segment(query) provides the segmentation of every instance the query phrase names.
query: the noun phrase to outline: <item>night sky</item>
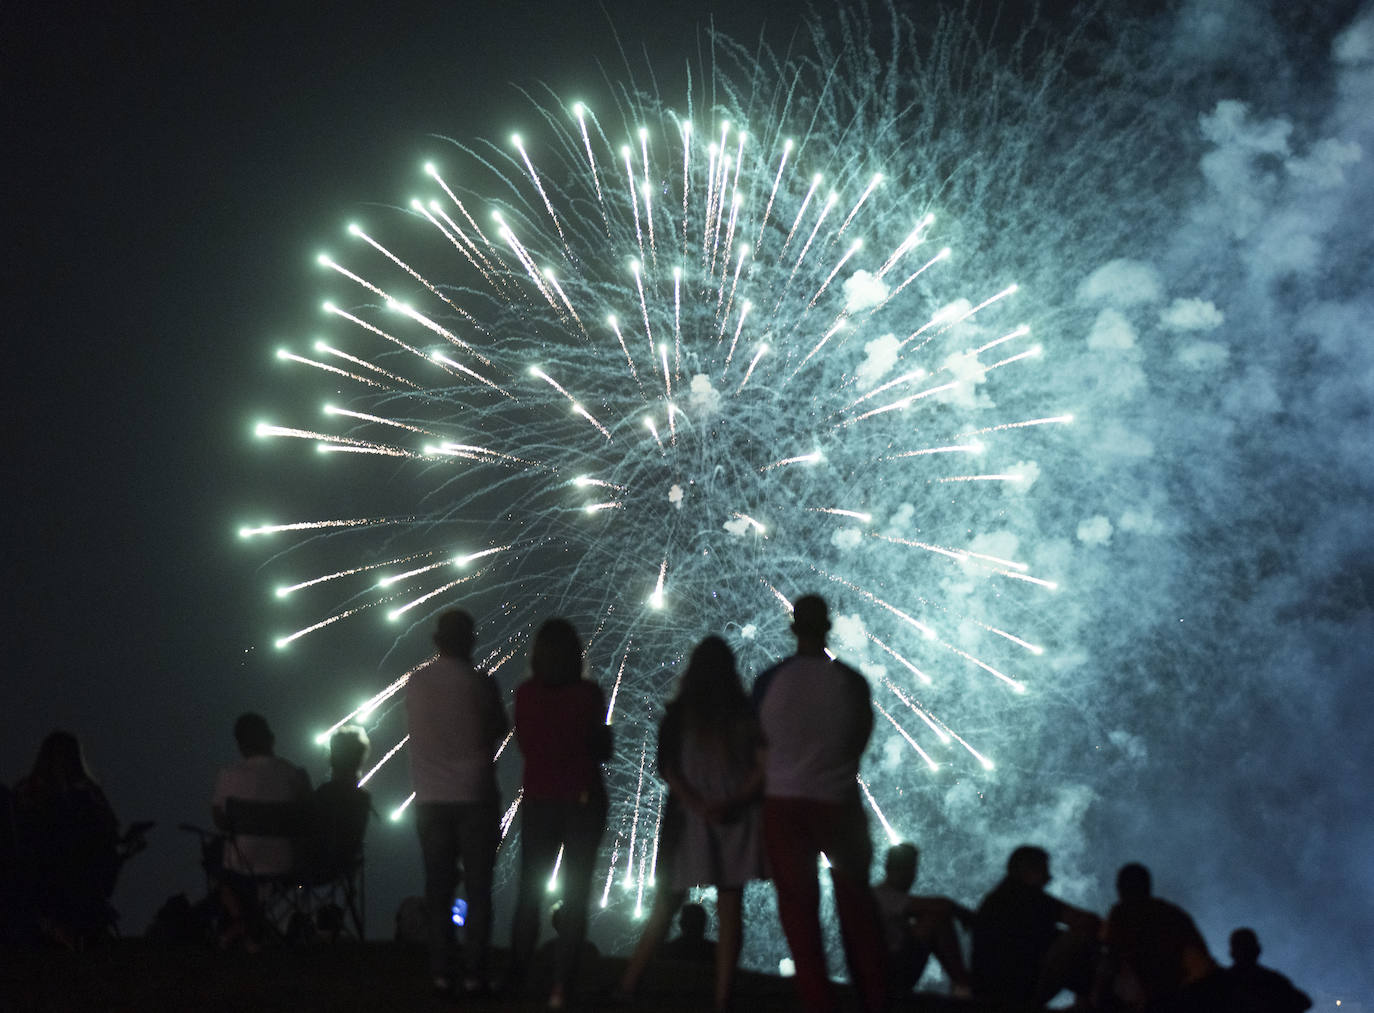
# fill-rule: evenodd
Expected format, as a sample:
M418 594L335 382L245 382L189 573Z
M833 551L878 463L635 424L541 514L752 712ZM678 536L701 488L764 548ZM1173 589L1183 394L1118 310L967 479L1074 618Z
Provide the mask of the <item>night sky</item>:
M231 722L244 709L262 710L275 728L279 750L323 778L326 764L309 742L325 721L383 683L377 671L323 655L275 656L260 555L235 536L244 519L284 512L280 491L292 448L264 447L251 437L252 422L292 402L293 386L270 352L317 329L318 251L340 245L348 217L409 199L439 134L471 140L539 126L514 84L547 83L559 96L590 96L602 74L624 76L606 13L597 4L480 3L361 9L361 5L180 6L152 14L127 13L123 5L7 5L0 13L0 101L3 105L6 330L3 398L6 622L0 778L12 782L27 771L42 735L56 726L74 731L122 820L156 819L150 849L127 868L116 897L126 933L140 933L167 895L203 891L193 840L177 823L206 824L215 769L234 757ZM1354 466L1369 463L1368 315L1350 340L1356 362L1338 396L1343 419L1364 419L1365 442L1343 459L1352 469L1328 490L1344 519L1306 546L1332 576L1303 608L1338 610L1346 634L1336 654L1313 645L1308 677L1337 670L1312 700L1305 678L1267 686L1240 724L1209 721L1208 691L1188 696L1187 731L1128 728L1152 763L1183 741L1209 763L1234 756L1215 741L1239 733L1253 767L1226 769L1216 791L1263 782L1272 801L1329 798L1335 827L1318 847L1294 843L1292 823L1267 822L1302 869L1282 891L1248 869L1208 890L1201 920L1216 955L1249 896L1349 885L1339 917L1371 908L1373 825L1368 784L1368 651L1374 643L1367 587L1369 486ZM1320 65L1358 10L1347 3L1258 18L1234 66L1215 66L1199 89L1197 116L1267 77L1261 113L1297 117L1293 149L1310 144L1338 118L1339 89ZM670 93L680 63L695 56L707 15L739 38L787 44L797 20L788 3L606 5L636 68L640 46L666 63L660 83ZM1308 925L1266 955L1304 984L1297 956L1312 957L1319 937L1344 939L1321 969L1323 990L1352 997L1372 984L1343 921L1322 920L1312 903L1265 906L1266 917ZM395 900L421 886L412 829L378 824L369 838L372 931L388 935ZM1179 3L1152 23L1153 41L1182 66L1205 60L1189 47L1247 5ZM1198 163L1195 116L1178 127L1180 169L1195 178L1190 208L1170 208L1197 228L1205 180L1217 163ZM1224 841L1256 825L1203 798L1188 816ZM1346 236L1355 255L1342 284L1347 304L1369 306L1369 248ZM1156 827L1163 839L1184 809L1176 790L1160 788ZM1085 902L1105 907L1118 855L1104 855ZM1262 538L1305 538L1278 507ZM1219 700L1231 698L1224 670L1193 671ZM1205 547L1179 522L1175 551L1206 556ZM1373 150L1350 170L1367 196ZM1161 256L1205 260L1181 239ZM1133 714L1167 714L1170 700L1153 697ZM1187 462L1159 472L1174 494ZM1106 546L1090 525L1077 536L1089 550ZM1284 297L1333 303L1297 285ZM1053 5L1051 18L1072 24L1072 5ZM1295 337L1292 359L1321 356ZM1339 716L1340 727L1313 726L1312 716Z

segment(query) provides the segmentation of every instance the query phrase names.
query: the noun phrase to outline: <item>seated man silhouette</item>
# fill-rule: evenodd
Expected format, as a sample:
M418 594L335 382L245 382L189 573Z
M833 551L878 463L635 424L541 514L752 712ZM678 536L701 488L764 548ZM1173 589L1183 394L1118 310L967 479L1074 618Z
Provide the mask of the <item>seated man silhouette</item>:
M325 882L350 873L360 860L368 820L372 809L370 794L358 785L361 767L371 747L365 731L359 726L343 726L330 739L330 757L331 777L315 790L311 807L312 833L311 852L307 859L307 867L311 878L318 882Z
M1227 1009L1235 1013L1302 1013L1313 1006L1311 998L1293 985L1285 975L1257 963L1261 949L1256 933L1251 928L1238 928L1231 934L1229 942L1232 966L1224 972Z
M266 926L258 898L257 880L288 875L297 867L296 845L292 838L237 832L229 820L229 799L239 799L251 802L299 802L303 809L311 793L308 773L274 754L275 739L266 719L249 711L235 721L234 734L242 759L219 771L212 800L212 813L215 827L229 835L224 846L218 894L226 916L220 939L222 948L241 942L255 949Z
M1025 845L1014 850L1008 860L1006 877L982 900L974 919L971 977L975 997L1043 1006L1064 987L1085 999L1093 985L1100 918L1044 892L1051 879L1048 853L1042 848Z
M563 920L562 915L563 902L559 900L553 904L550 911L550 924L554 936L540 945L534 956L534 963L544 975L551 974L555 968L557 950L562 933ZM585 968L593 966L600 957L600 950L591 940L584 937L579 947L578 956L579 965Z
M1152 895L1152 878L1147 866L1130 862L1119 869L1116 882L1119 900L1109 913L1102 935L1105 953L1098 992L1100 1006L1133 1009L1170 1009L1179 1004L1197 1003L1186 995L1189 986L1210 977L1216 968L1202 936L1191 917L1182 908Z
M949 979L955 995L970 995L970 980L955 926L955 920L972 927L975 912L946 897L913 895L911 890L917 875L919 851L913 843L905 842L889 847L885 863L885 878L873 888L882 920L888 955L887 964L890 994L893 998L908 994L917 984L931 955L935 956Z
M663 959L689 962L714 963L717 943L706 938L707 915L705 910L700 904L688 903L681 907L678 917L680 934L675 938L664 943L659 951Z

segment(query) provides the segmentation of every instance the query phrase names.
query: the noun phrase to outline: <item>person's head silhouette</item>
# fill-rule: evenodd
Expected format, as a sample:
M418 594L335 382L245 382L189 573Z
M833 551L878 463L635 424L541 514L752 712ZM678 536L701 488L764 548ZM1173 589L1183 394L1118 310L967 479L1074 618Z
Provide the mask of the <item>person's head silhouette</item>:
M350 780L356 785L361 767L370 749L370 744L364 728L356 725L344 725L330 738L330 764L332 775L338 780Z
M545 621L538 630L531 645L529 661L534 682L548 686L570 685L582 678L583 647L579 636L570 622L561 618L552 618Z
M1042 890L1052 879L1049 864L1049 856L1045 849L1030 845L1022 845L1014 850L1009 857L1007 865L1007 878Z
M252 712L241 714L234 724L234 737L243 757L266 756L272 755L274 746L274 736L266 720L262 715Z
M1252 967L1257 965L1261 949L1256 933L1252 929L1243 927L1232 932L1229 939L1230 954L1235 967Z
M910 890L916 879L919 859L919 851L915 845L909 842L902 842L890 847L887 852L885 862L885 878L888 885L905 892Z
M698 941L704 939L707 922L707 915L705 909L699 904L690 903L682 905L679 915L679 928L683 939Z
M1116 884L1119 898L1124 903L1134 903L1150 898L1152 891L1152 883L1150 871L1142 864L1133 862L1122 866L1117 875Z
M456 609L449 609L439 615L433 640L441 655L463 659L470 659L476 638L476 633L473 619L467 612Z
M824 599L818 595L810 594L799 597L793 605L792 630L797 642L799 654L823 654L827 634L831 627L827 605Z

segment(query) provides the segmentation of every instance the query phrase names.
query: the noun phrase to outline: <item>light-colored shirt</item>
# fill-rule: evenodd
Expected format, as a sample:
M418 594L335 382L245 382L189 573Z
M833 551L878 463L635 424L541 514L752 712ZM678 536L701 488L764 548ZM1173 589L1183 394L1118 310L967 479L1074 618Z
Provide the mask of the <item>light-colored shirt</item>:
M407 683L405 704L410 740L407 747L416 802L488 802L498 798L493 758L510 726L496 682L463 659L440 655L413 673Z
M222 810L226 808L226 800L231 797L254 801L283 801L304 800L310 793L310 779L306 772L280 757L268 755L258 755L244 758L218 772L211 808ZM225 847L223 863L227 870L255 876L269 876L285 874L293 868L295 858L292 842L286 838L238 834Z
M872 728L873 717L868 685L861 674L844 664L822 656L795 655L759 676L754 689L755 701L766 744L765 795L772 797L803 798L837 802L846 801L855 792L860 760Z

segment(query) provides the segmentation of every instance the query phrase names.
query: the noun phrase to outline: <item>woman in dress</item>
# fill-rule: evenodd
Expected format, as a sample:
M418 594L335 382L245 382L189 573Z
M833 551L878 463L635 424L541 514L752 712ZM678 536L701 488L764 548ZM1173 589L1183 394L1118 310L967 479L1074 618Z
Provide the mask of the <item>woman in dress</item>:
M611 756L611 734L604 695L596 683L583 678L583 648L578 634L568 621L557 618L547 620L536 633L530 652L531 677L515 690L515 731L524 759L520 875L512 938L512 984L517 984L530 963L538 937L540 906L561 845L564 851L559 871L562 907L549 1009L561 1009L573 984L585 934L593 865L604 830L608 803L600 765Z
M694 650L674 700L668 706L659 730L658 768L670 791L663 822L658 868L668 881L667 889L660 888L640 940L628 964L620 985L621 994L631 996L690 886L714 885L717 893L718 934L714 1002L717 1011L728 1008L742 942L742 889L749 880L764 878L759 801L763 784L763 741L751 703L744 690L728 645L717 636L705 638Z

